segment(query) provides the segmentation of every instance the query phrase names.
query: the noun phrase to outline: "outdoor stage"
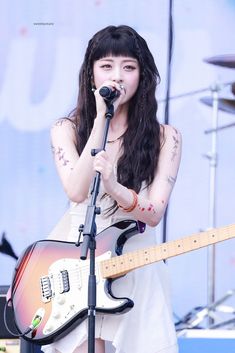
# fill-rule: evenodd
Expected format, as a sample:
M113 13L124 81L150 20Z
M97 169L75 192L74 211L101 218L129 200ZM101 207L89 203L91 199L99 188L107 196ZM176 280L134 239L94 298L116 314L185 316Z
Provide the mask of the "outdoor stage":
M179 353L231 353L235 352L235 330L212 330L202 329L200 330L189 330L181 331L179 339Z

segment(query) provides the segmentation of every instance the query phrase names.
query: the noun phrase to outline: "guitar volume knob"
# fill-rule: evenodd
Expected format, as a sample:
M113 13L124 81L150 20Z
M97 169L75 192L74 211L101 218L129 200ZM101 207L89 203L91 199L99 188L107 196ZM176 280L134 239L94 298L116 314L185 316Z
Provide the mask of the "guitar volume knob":
M52 315L53 318L55 319L59 319L61 315L59 311L55 311Z

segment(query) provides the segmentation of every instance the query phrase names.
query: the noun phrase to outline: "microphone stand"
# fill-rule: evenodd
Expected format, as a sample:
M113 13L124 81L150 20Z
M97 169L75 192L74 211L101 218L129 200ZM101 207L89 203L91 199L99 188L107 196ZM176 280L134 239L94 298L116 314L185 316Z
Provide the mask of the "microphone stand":
M95 326L96 304L96 283L95 266L96 232L95 216L101 212L100 208L96 206L96 201L99 191L101 175L100 172L96 172L93 182L91 193L91 201L87 208L84 225L80 225L79 230L79 239L75 246L79 246L79 241L81 233L83 233L83 241L81 247L81 253L80 260L86 260L87 258L88 249L90 249L90 270L88 284L88 353L95 353ZM112 102L106 101L105 100L107 108L105 116L106 120L104 131L102 144L101 148L91 150L91 155L94 156L99 152L105 149L110 121L112 119L114 112L114 107Z

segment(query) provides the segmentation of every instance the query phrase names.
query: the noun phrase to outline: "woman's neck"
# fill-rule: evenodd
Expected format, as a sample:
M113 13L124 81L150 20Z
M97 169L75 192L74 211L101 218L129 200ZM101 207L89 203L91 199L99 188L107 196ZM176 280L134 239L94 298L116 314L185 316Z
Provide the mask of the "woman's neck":
M120 133L124 133L127 128L127 111L126 107L122 106L118 108L110 122L109 132L113 134Z

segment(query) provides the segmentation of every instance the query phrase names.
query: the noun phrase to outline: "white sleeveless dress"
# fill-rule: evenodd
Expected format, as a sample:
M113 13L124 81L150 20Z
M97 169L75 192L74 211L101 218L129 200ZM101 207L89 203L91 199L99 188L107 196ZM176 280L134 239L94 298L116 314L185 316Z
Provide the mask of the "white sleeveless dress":
M158 262L133 271L113 282L112 287L113 294L118 297L128 297L134 301L134 306L129 312L119 315L96 315L96 338L100 338L106 341L111 341L116 353L178 353L177 339L173 322L169 291L168 274L166 265L162 262ZM52 344L43 346L42 351L46 353L55 353L56 350L62 353L71 353L87 339L87 319L67 335ZM131 218L128 213L123 212L119 209L113 215L108 217L104 215L104 211L110 204L110 199L98 197L96 205L101 207L101 214L96 216L97 234L118 221ZM123 251L123 253L150 246L156 245L156 229L147 225L144 233L135 235L126 242ZM70 211L71 217L71 226L67 240L70 241L77 241L78 237L78 229L79 225L84 223L87 206L89 202L88 198L85 202L80 204L72 203ZM143 196L145 189L140 192ZM116 241L115 236L113 241Z

